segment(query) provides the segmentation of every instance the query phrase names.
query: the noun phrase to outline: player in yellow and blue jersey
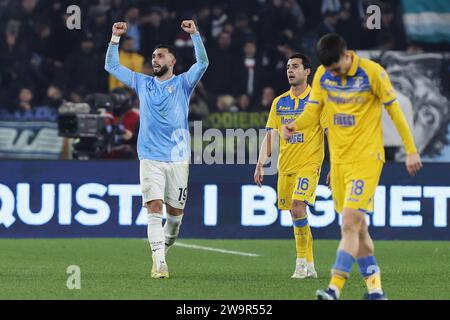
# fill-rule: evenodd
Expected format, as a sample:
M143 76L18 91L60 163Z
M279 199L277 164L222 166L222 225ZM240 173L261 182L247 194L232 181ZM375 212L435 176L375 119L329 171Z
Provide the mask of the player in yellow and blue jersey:
M369 233L364 213L373 212L373 199L385 159L381 121L382 107L386 109L394 123L404 143L407 155L406 164L409 175L415 175L422 167L421 160L414 143L412 135L401 109L386 71L378 64L372 61L358 56L355 52L347 50L346 42L337 34L327 34L320 39L316 48L318 58L322 65L316 71L309 100L304 112L295 122L281 128L284 139L289 139L298 131L308 127L313 123L318 124L322 112L326 109L328 124L328 137L331 167L331 188L336 211L342 215L341 239L332 273L332 278L327 289L316 291L317 298L323 300L334 300L338 298L349 275L353 263L357 261L361 274L365 279L368 290L367 300L382 300L387 299L381 287L380 271L374 256L374 245Z
M315 201L315 192L318 182L322 163L324 156L324 133L325 115L322 115L322 123L313 123L297 131L287 141L280 139L280 151L278 161L278 208L282 210L290 210L293 222L297 256L296 267L292 278L318 277L314 267L313 250L313 239L307 216L306 205L313 206ZM308 57L300 53L296 53L290 57L287 63L287 78L291 86L290 90L284 93L273 100L266 127L268 131L262 143L260 154L254 175L255 183L261 186L264 174L263 165L272 152L272 142L280 132L283 125L293 122L303 111L311 90L307 82L308 77L311 73L311 63Z

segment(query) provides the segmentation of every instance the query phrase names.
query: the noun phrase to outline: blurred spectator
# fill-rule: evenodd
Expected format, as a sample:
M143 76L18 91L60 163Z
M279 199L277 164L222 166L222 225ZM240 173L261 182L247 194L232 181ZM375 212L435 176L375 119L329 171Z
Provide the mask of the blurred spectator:
M239 108L235 105L235 101L234 97L228 94L224 94L226 95L219 95L216 102L216 111L221 112L237 112Z
M265 72L260 58L257 54L257 44L253 41L247 41L243 47L244 56L236 62L233 78L234 94L237 95L244 93L248 94L251 98L259 96L265 81Z
M120 21L122 17L124 14L126 6L125 5L125 0L111 0L110 6L108 10L106 16L107 14L108 25L112 26L113 23Z
M275 93L274 89L271 87L265 87L263 90L261 99L260 104L259 106L262 111L270 111L270 110L272 103L276 96Z
M61 7L53 12L50 18L51 27L51 31L53 39L52 41L56 44L52 48L56 63L55 67L62 68L62 63L67 56L78 49L81 39L84 35L85 30L83 28L80 30L75 29L69 30L66 25L69 16L66 12L66 7L64 8Z
M327 7L326 8L322 13L322 21L319 25L316 31L318 38L319 38L328 33L333 33L337 32L336 28L339 21L339 12L338 10L330 9Z
M79 87L81 87L91 92L97 92L104 91L107 89L105 85L106 76L101 67L103 61L103 57L100 57L94 50L94 42L92 38L87 36L81 42L80 49L70 55L67 60L65 66L65 79L64 83L69 90Z
M82 88L77 88L73 90L72 90L69 95L68 100L71 102L77 103L81 103L85 101L86 91Z
M29 88L21 88L19 92L16 104L16 111L22 112L26 112L31 111L34 105L34 96L33 91Z
M127 24L128 25L127 36L131 37L134 41L133 42L133 47L134 51L139 52L140 50L141 38L141 34L139 22L140 14L139 8L134 6L130 6L132 7L129 7L125 15L125 19L124 20Z
M197 25L199 30L205 38L209 41L211 41L211 21L212 11L209 6L202 6L198 11L196 15L196 19Z
M207 93L201 81L193 92L191 96L189 108L189 121L201 120L205 118L209 115L209 110L206 98Z
M276 46L276 50L271 53L270 64L268 68L270 71L266 72L271 76L268 80L271 87L273 87L276 92L280 92L285 89L286 85L286 65L287 61L294 52L291 43L288 39L284 39ZM258 98L259 100L260 96L259 94Z
M282 33L287 30L293 33L297 33L297 27L298 23L295 17L288 7L283 6L284 0L272 0L265 6L260 14L259 34L259 38L264 45L264 49L270 49L275 46Z
M245 112L251 111L251 102L250 97L246 94L241 94L237 99L237 106L240 112L241 111L247 111Z
M395 13L390 3L382 3L381 6L381 31L380 29L377 39L379 47L380 46L385 50L404 50L406 46L405 41L406 37L405 37L403 25L401 21L395 20ZM399 12L396 14L400 14Z
M344 0L340 2L342 3L341 10L339 13L339 21L336 27L336 31L346 40L348 46L353 49L358 48L358 44L360 41L362 30L362 25L358 15L357 4L354 0Z
M217 63L211 63L205 74L205 85L208 90L216 94L220 94L229 92L233 82L233 65L236 61L232 54L231 47L231 36L228 32L223 32L219 35L217 47L209 50L208 53L209 60L219 62Z
M43 59L47 59L47 61L55 58L53 48L56 44L53 42L52 33L49 22L45 20L41 20L38 24L35 31L37 31L33 34L33 38L31 41L31 50L35 53L39 55Z
M228 16L225 12L225 5L222 3L214 3L212 11L211 28L211 36L214 38L218 37L218 35L222 32L224 24L228 21Z
M112 25L108 23L106 8L99 6L90 11L90 15L86 33L86 35L92 38L95 46L95 50L100 53L103 53L105 46L109 42L111 34L111 29Z
M9 1L10 0L0 0L0 21L5 21L6 19L7 12Z
M299 3L295 0L284 0L284 1L283 5L286 11L291 12L291 13L295 18L297 22L297 26L296 24L297 29L301 29L305 24L305 16L303 12L302 8Z
M223 25L222 33L223 32L227 32L225 33L233 34L235 29L234 25L230 22L228 22Z
M171 39L172 35L170 33L170 26L163 19L162 10L156 7L152 7L148 13L144 15L142 19L141 32L142 35L141 40L141 51L142 55L146 58L150 58L153 52L156 45L163 43L168 43L174 39Z
M121 65L126 67L133 71L142 72L143 65L144 59L141 55L135 52L134 47L134 40L127 36L122 37L122 42L119 51L119 57ZM122 87L124 86L121 82L111 75L109 77L109 90L111 91L118 87Z
M241 49L245 43L250 40L255 40L256 36L250 27L249 17L244 13L240 13L236 15L234 25L234 33L233 31L232 36L233 48L238 51L240 47Z
M12 19L7 22L6 27L4 31L3 36L0 40L0 65L11 65L22 60L27 59L30 55L30 54L27 42L21 36L21 22L18 20L14 20Z
M339 0L322 0L321 9L322 16L328 12L332 12L337 13L341 10L341 1Z
M64 96L62 88L56 84L52 84L48 87L47 91L47 95L43 101L43 105L47 106L51 108L58 109L61 105L63 102L63 96Z
M424 51L424 50L419 44L414 42L410 42L407 47L406 50L406 52L412 54L423 53Z

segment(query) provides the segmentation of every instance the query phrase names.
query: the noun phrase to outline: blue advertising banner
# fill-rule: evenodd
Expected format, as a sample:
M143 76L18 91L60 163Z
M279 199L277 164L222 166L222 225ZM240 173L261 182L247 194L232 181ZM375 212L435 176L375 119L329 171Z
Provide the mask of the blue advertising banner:
M58 135L57 115L57 110L44 106L36 106L32 110L23 113L19 112L11 113L6 110L0 110L0 159L61 159L63 148L63 138Z
M0 162L0 238L69 237L146 237L147 213L141 205L139 179L139 166L137 161L61 161L5 160ZM188 199L180 237L188 238L292 238L292 223L289 212L280 212L276 207L276 176L266 176L262 189L253 184L254 167L250 165L191 165ZM375 212L367 218L370 224L371 233L375 239L409 239L450 240L450 231L448 213L450 194L450 163L427 163L417 177L408 177L403 163L390 163L385 165L380 183L375 195ZM310 211L309 219L315 238L339 238L339 216L334 211L331 192L324 184L329 165L325 164L323 169L314 210Z

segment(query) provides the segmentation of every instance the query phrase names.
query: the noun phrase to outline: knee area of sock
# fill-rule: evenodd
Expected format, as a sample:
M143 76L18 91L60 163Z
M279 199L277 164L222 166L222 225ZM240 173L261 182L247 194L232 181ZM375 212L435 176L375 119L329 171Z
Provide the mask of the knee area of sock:
M293 201L290 212L293 219L303 219L307 217L306 204L302 202Z
M162 214L149 213L147 216L148 220L148 224L150 225L157 224L162 224L162 220L163 218Z
M291 215L293 219L302 219L307 218L307 212L300 209L293 209L295 208L291 209Z
M182 220L184 215L183 214L175 215L167 214L166 217L168 222L170 223L181 224Z

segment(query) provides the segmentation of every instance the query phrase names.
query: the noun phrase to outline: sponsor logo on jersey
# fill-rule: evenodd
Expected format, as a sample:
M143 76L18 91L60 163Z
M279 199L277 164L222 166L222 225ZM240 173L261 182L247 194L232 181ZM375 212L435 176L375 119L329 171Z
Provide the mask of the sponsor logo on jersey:
M303 143L304 141L304 134L302 133L296 133L288 140L287 141L288 144Z
M356 95L348 97L338 96L333 95L330 93L328 93L328 101L338 104L362 104L365 102L365 98L362 96L356 96Z
M326 79L324 82L325 85L333 86L337 86L337 82L335 81L331 81L333 80Z
M281 124L284 125L289 124L295 121L295 117L286 117L282 116L281 119Z
M342 127L348 127L355 126L356 122L356 119L354 115L346 114L342 113L338 113L333 115L333 125L339 126Z

